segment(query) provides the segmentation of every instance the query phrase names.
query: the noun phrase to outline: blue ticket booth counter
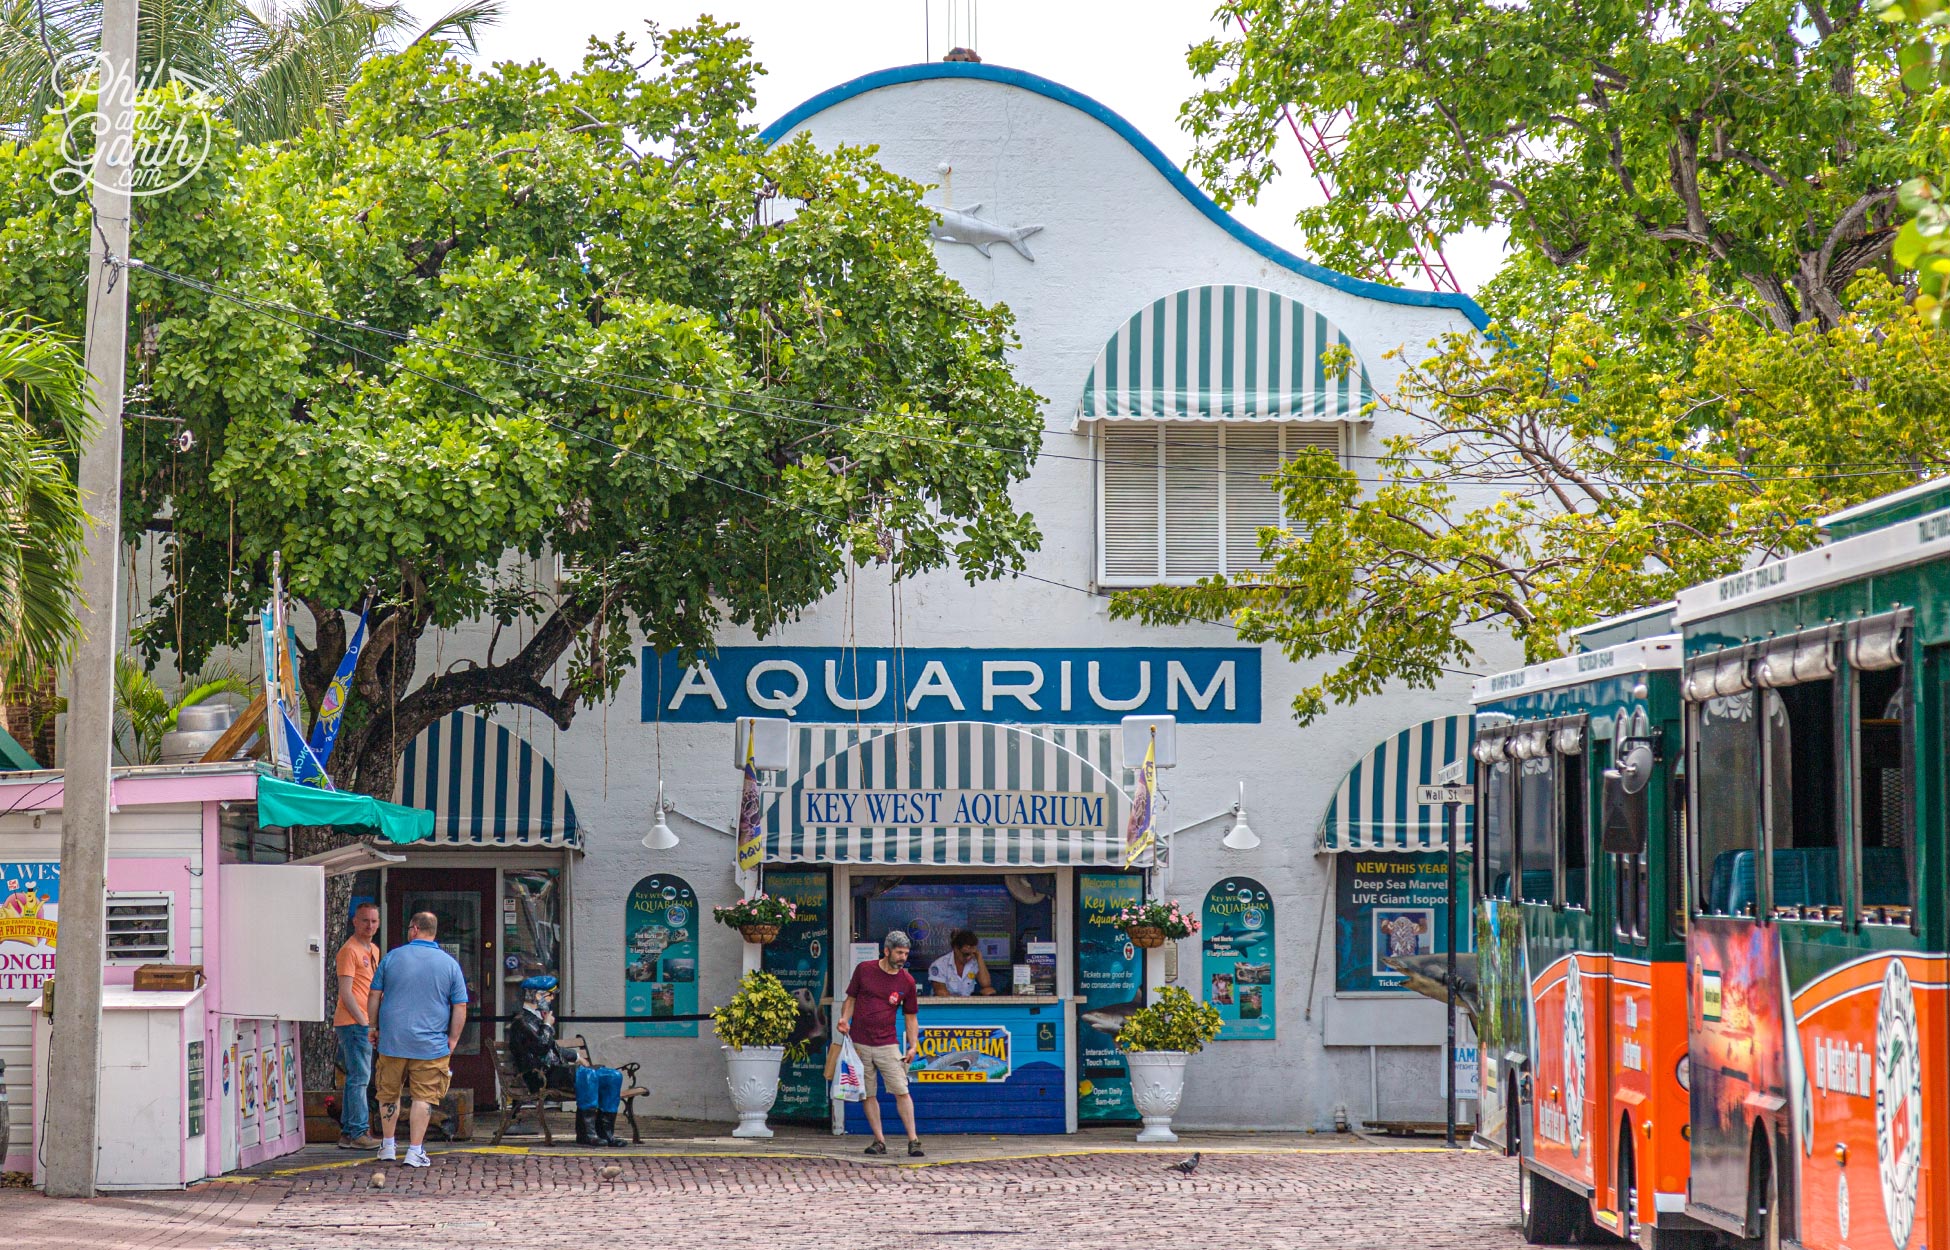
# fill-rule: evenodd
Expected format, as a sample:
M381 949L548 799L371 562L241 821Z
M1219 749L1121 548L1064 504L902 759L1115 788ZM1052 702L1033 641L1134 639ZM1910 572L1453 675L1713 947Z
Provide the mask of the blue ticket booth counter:
M1054 997L1000 996L963 998L923 997L920 1015L920 1055L908 1067L919 1133L1059 1134L1070 1130L1067 1074L1073 1004ZM883 1088L880 1094L883 1123L892 1138L898 1136L900 1123L893 1099ZM845 1104L845 1129L851 1135L869 1131L860 1104Z

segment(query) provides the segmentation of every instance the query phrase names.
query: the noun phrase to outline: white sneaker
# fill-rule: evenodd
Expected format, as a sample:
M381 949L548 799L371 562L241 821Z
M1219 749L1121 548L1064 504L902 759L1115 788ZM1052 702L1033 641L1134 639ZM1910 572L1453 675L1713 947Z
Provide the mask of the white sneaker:
M430 1167L430 1159L423 1149L418 1147L410 1147L403 1161L404 1166L416 1168Z
M377 1161L389 1162L397 1160L396 1144L389 1140L383 1140L376 1156Z

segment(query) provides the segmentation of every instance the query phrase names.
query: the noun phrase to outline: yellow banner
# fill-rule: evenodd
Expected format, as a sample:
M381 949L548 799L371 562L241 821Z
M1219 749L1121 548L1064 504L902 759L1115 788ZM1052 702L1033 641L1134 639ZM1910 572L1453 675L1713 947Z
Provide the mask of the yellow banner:
M16 941L52 945L56 942L57 921L34 918L12 918L0 917L0 942Z

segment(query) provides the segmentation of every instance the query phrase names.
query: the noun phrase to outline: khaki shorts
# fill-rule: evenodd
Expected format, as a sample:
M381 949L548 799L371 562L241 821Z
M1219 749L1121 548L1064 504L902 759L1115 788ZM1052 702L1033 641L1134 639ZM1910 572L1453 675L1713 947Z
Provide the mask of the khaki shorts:
M448 1093L451 1080L450 1062L449 1058L417 1059L380 1055L375 1060L375 1091L378 1102L383 1106L399 1102L403 1084L412 1101L438 1105Z
M855 1048L861 1059L863 1067L864 1096L870 1099L877 1096L878 1088L877 1077L884 1079L888 1092L898 1097L908 1093L908 1073L902 1059L903 1051L899 1045L870 1046L856 1044Z

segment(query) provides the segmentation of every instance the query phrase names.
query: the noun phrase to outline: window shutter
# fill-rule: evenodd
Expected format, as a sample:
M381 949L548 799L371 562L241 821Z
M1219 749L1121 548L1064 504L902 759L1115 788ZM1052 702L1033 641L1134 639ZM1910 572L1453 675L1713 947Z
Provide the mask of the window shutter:
M1102 563L1106 579L1155 578L1160 574L1160 538L1159 427L1147 426L1124 427L1107 423L1102 431L1103 453Z
M1226 431L1226 549L1225 572L1231 574L1261 568L1259 529L1279 526L1283 518L1278 494L1266 479L1280 467L1280 427L1272 425L1230 426Z
M1196 578L1210 576L1219 570L1222 527L1220 430L1209 426L1165 425L1164 430L1164 474L1166 505L1164 523L1165 575L1170 578Z

